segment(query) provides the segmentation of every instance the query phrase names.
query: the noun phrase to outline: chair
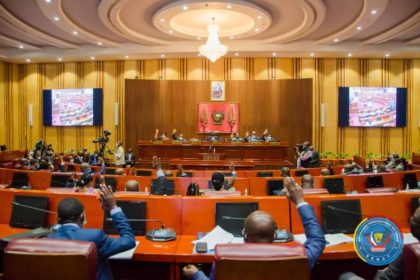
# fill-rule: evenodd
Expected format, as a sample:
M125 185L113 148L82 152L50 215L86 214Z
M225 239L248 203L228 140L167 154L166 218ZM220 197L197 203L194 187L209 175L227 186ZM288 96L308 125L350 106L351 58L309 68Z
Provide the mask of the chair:
M299 245L295 246L264 244L226 244L224 245L217 245L215 249L215 273L216 279L245 280L258 280L297 279L301 280L310 279L310 270L304 247Z
M63 240L59 240L43 238L44 239L13 239L7 246L4 252L4 275L6 279L11 279L54 280L58 279L63 280L96 280L96 247L94 243L77 241Z
M420 280L420 243L415 243L413 244L405 245L403 251L404 268L405 280Z

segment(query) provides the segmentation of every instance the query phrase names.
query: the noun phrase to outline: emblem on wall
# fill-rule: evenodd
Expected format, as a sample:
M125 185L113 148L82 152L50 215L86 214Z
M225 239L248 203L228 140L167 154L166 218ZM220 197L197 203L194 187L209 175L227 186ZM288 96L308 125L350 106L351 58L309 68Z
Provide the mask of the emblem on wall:
M219 112L213 111L211 116L212 116L213 123L216 125L222 125L224 118L224 113L223 111Z

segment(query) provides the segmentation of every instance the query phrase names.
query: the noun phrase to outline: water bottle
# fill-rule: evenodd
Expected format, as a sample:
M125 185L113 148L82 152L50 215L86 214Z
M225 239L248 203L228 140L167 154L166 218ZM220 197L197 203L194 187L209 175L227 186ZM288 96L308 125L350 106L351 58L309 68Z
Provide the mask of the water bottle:
M148 187L146 185L145 189L145 193L148 193Z
M244 191L244 196L248 196L248 190L246 187Z

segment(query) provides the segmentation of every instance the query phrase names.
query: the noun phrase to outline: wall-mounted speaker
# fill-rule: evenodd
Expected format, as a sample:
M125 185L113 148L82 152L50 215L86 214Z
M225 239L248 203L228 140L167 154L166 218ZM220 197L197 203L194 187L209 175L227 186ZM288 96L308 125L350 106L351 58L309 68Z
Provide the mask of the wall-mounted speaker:
M115 126L118 126L119 124L119 103L115 103L115 107L114 112L115 110L114 114L114 118Z
M31 128L33 125L33 108L32 104L29 104L28 107L28 123Z

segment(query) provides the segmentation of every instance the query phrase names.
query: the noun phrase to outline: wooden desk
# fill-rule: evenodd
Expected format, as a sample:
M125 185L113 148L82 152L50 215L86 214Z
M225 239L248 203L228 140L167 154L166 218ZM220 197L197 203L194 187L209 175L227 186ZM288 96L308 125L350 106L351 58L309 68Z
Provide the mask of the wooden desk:
M247 161L256 165L267 165L267 162L275 163L277 165L290 165L291 163L287 160L288 146L287 142L265 143L242 143L220 142L200 142L196 143L188 142L156 141L138 141L138 163L143 164L150 164L152 157L156 155L161 158L162 163L169 163L170 159L187 160L202 160L201 153L206 153L212 148L217 153L224 154L226 161Z

